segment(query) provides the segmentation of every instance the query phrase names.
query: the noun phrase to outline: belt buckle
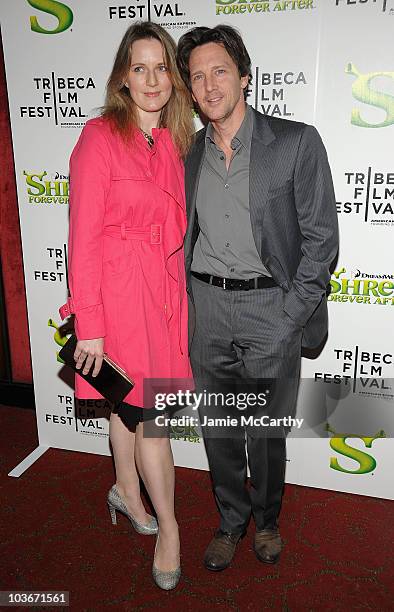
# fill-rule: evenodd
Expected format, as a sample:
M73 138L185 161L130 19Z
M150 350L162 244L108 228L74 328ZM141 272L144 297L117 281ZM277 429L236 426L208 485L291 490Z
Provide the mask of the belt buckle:
M231 286L232 289L235 290L244 290L248 289L247 283L244 280L240 279L232 279Z
M151 227L151 236L150 240L151 244L161 244L161 225L159 224L152 224Z
M226 278L223 278L223 290L226 290Z

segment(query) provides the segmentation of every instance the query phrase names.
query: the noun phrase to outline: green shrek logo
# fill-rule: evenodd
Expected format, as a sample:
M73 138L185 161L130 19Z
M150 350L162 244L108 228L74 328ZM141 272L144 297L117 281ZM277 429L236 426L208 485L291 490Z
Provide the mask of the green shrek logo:
M59 327L51 317L48 321L48 327L51 327L55 329L55 334L54 332L53 338L56 344L61 348L65 345L71 332L70 331L68 335L62 335L60 332ZM64 361L59 357L59 351L56 351L56 357L58 362L64 365Z
M334 272L330 281L331 291L327 301L336 302L349 302L354 304L389 305L394 305L394 284L393 280L388 280L383 277L388 275L382 275L382 278L349 278L346 274L346 270L343 266L340 270Z
M193 425L188 425L182 426L172 425L170 428L170 438L174 440L180 440L195 443L200 443L200 437L198 432Z
M65 31L73 24L73 12L68 6L55 0L27 0L30 6L55 17L58 22L57 26L53 29L45 29L39 24L36 16L30 16L31 31L42 34L57 34Z
M352 474L367 474L372 472L376 468L377 462L373 456L349 444L347 440L352 438L362 441L367 449L371 448L374 441L379 438L386 438L386 433L382 430L378 432L373 436L364 436L346 433L337 433L327 423L326 430L334 435L330 441L330 446L332 450L345 457L347 457L357 462L359 466L355 469L348 469L339 464L338 458L334 456L330 458L330 468L343 473Z
M314 0L271 0L267 1L245 0L216 0L216 15L223 15L251 13L257 13L294 11L301 9L311 9L315 8L314 4Z
M359 108L353 108L351 115L351 123L357 127L374 128L386 127L394 124L394 96L376 89L372 87L374 79L379 77L394 80L394 72L384 72L384 71L361 74L352 62L347 64L346 73L356 77L352 85L352 94L355 99L363 103L380 109L386 113L385 119L377 123L371 123L362 118Z
M68 204L69 200L69 180L67 176L55 173L50 181L46 171L39 173L30 173L26 171L23 171L26 181L28 198L28 202L34 204Z

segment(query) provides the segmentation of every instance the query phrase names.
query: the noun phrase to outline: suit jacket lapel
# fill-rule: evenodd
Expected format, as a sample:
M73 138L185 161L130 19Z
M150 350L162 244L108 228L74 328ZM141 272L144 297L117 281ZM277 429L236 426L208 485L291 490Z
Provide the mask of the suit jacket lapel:
M262 257L263 221L265 206L273 172L275 167L276 155L276 138L263 114L254 111L254 124L252 138L250 157L249 188L249 201L251 222L253 235L258 252Z
M205 144L205 137L206 129L202 129L196 136L196 141L186 161L186 181L185 185L186 189L186 202L188 218L189 223L192 219L192 214L194 215L196 204L196 200L198 188L198 184L201 171L204 154Z
M196 211L196 201L198 189L198 185L204 157L205 143L205 138L206 128L198 132L196 136L196 141L189 155L186 160L185 167L185 185L186 199L187 219L188 223L184 247L186 262L186 266L187 272L189 272L195 240L199 229L195 227Z

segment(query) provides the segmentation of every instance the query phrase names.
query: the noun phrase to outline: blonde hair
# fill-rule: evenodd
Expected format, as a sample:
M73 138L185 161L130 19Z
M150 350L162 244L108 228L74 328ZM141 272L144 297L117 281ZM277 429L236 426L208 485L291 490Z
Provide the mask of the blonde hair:
M105 104L102 110L102 116L108 118L117 132L127 141L130 137L130 127L138 127L135 105L125 84L125 80L131 64L131 57L132 45L135 41L143 39L156 39L161 43L169 77L173 87L170 99L162 110L160 126L168 128L181 157L185 157L190 147L194 131L192 113L192 103L190 95L178 71L176 60L176 46L174 41L164 28L152 22L139 22L129 27L125 33L118 49L110 76L107 83Z

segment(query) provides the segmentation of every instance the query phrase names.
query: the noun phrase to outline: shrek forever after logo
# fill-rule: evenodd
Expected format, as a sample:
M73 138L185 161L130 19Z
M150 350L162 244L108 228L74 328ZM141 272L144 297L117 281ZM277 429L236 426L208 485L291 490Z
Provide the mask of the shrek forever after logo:
M372 436L365 436L349 433L337 433L328 423L326 428L333 436L330 441L330 445L331 449L341 456L346 458L351 459L355 462L355 468L349 468L341 464L339 457L335 455L330 458L330 468L337 471L349 474L360 475L364 475L369 473L373 473L377 465L376 459L369 453L363 450L357 448L357 441L361 441L364 445L366 449L371 449L373 444L377 439L387 437L383 430L377 432ZM353 439L356 444L354 447L351 443Z
M40 19L35 15L30 15L30 26L32 31L39 34L59 34L69 29L73 22L73 13L70 7L63 3L53 0L27 0L29 5L42 13L49 15L57 21L57 24L53 27L47 27L42 24L42 14Z
M22 171L25 178L27 195L27 200L29 204L38 205L59 205L68 204L69 200L69 176L58 172L50 173L46 171L38 172Z
M309 9L314 9L316 5L316 0L272 0L266 1L244 0L216 0L216 15L223 16L232 16L246 14L257 15L255 14L280 13Z
M384 128L394 124L394 96L381 89L382 86L375 85L377 79L381 82L389 82L392 88L394 81L394 72L390 71L383 71L366 73L362 73L353 63L349 63L346 68L346 73L355 77L352 86L352 93L354 98L365 105L374 107L385 114L383 120L370 121L364 117L359 107L354 107L351 112L351 123L355 126L365 128Z
M370 305L385 307L394 305L394 275L390 274L378 274L356 270L349 274L346 269L343 267L333 273L330 283L331 294L328 297L328 301L338 303L344 303L355 306Z

